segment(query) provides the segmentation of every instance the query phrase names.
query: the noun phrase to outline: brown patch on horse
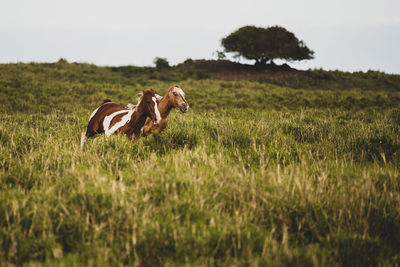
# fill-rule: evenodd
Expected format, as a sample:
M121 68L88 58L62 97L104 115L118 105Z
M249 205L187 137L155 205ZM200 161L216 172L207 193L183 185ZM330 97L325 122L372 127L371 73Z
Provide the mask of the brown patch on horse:
M105 102L109 104L103 105L99 107L96 113L90 120L88 124L86 133L86 137L89 138L95 135L95 134L104 133L105 129L103 127L104 118L118 111L124 110L124 108L119 104L112 102Z
M122 113L121 113L117 115L111 120L109 128L110 126L110 128L113 127L116 123L120 122L123 117L129 113L129 111L127 111Z
M115 133L125 133L131 140L133 136L137 139L140 136L141 130L147 118L151 118L153 122L158 123L161 121L161 117L159 113L154 90L151 89L147 90L143 90L142 95L135 109L128 109L121 105L113 102L105 102L97 109L93 113L88 123L85 135L82 135L81 140L81 148L86 140L96 134L104 133L108 135Z

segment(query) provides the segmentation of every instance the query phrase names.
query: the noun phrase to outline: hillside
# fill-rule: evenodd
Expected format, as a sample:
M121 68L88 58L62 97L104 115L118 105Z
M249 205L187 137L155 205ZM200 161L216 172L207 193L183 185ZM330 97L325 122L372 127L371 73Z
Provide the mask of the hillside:
M0 64L0 265L16 264L57 266L96 265L206 265L337 266L396 265L400 259L400 76L378 72L346 73L335 71L258 70L246 65L224 62L187 61L177 66L162 70L149 67L103 67L60 60L56 63ZM134 144L123 136L99 137L89 140L84 150L79 149L80 132L85 129L90 113L106 98L125 104L136 102L137 95L142 89L153 88L161 94L177 83L186 93L190 108L186 115L173 110L167 129L151 138L143 138Z
M356 72L352 73L339 71L310 70L304 71L297 70L286 64L280 65L273 65L266 68L258 68L253 65L249 65L231 62L226 60L188 60L177 66L180 69L188 71L196 71L204 76L216 79L239 80L248 80L257 81L263 83L271 83L297 89L336 89L341 90L357 88L365 90L377 90L381 89L392 90L400 90L400 75L392 75L381 72L374 71L362 72Z
M58 63L0 64L0 98L2 111L13 112L20 111L25 112L41 110L48 113L51 109L76 110L77 107L71 107L70 103L90 105L95 106L105 98L113 97L116 101L124 101L134 99L138 90L152 87L164 92L168 86L177 83L195 81L200 84L212 83L212 87L203 88L210 93L217 90L222 96L206 102L200 92L193 90L192 106L202 108L214 108L216 102L223 102L224 108L237 107L251 107L299 109L307 107L348 108L384 108L396 106L399 102L398 93L400 89L400 75L389 75L381 72L351 73L318 70L302 71L293 70L285 71L276 71L255 69L254 66L222 61L187 60L183 63L168 69L160 70L150 67L123 66L119 67L99 67L94 65L82 63L69 63L62 59ZM252 103L240 95L256 99ZM267 88L284 88L284 90L263 90ZM242 86L251 83L250 87ZM168 85L160 88L160 84Z

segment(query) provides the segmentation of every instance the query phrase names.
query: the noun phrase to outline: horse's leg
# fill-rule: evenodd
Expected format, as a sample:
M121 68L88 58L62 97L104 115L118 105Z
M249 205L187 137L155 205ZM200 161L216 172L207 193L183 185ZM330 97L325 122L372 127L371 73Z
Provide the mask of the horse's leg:
M133 133L132 135L128 135L129 140L132 141L136 142L140 137L141 135L140 131L139 133L135 134L137 133Z
M147 118L145 123L141 130L141 134L142 136L146 136L150 134L151 132L151 130L153 126L153 122L148 118Z
M154 137L154 136L153 132L149 132L148 134L143 137L145 137L149 139L155 138Z

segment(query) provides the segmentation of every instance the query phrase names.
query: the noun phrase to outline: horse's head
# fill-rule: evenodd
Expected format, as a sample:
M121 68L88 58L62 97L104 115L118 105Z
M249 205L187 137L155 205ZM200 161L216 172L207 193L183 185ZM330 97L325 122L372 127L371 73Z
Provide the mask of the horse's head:
M161 122L161 116L158 107L158 105L155 93L153 89L148 89L150 90L143 90L142 100L141 101L143 109L144 114L149 117L150 117L153 122L157 125Z
M182 113L186 113L187 112L189 108L189 104L187 103L185 94L182 89L178 86L173 86L172 88L171 86L168 92L168 95L170 103L171 106L175 108L180 110Z

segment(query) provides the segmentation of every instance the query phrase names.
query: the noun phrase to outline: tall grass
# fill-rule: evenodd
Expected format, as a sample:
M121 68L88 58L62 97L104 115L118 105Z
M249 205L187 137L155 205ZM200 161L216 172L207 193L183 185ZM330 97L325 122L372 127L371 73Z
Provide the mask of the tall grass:
M0 265L15 264L42 265L184 265L315 265L396 265L400 260L400 159L399 92L375 91L364 92L359 89L334 91L293 89L255 82L243 81L190 80L180 82L187 95L191 109L185 116L173 110L167 130L133 144L124 136L98 137L89 140L82 151L79 147L80 132L84 129L89 115L104 96L125 103L131 101L139 90L131 85L104 84L98 88L77 82L71 91L63 91L64 82L55 82L54 89L62 100L51 97L48 83L39 88L50 102L29 108L32 101L41 101L37 91L31 87L32 99L28 101L18 88L9 99L22 103L28 108L12 111L7 103L3 103L0 122ZM169 83L154 80L153 88L164 93ZM353 104L346 104L349 97L354 99ZM86 89L93 93L82 94Z

